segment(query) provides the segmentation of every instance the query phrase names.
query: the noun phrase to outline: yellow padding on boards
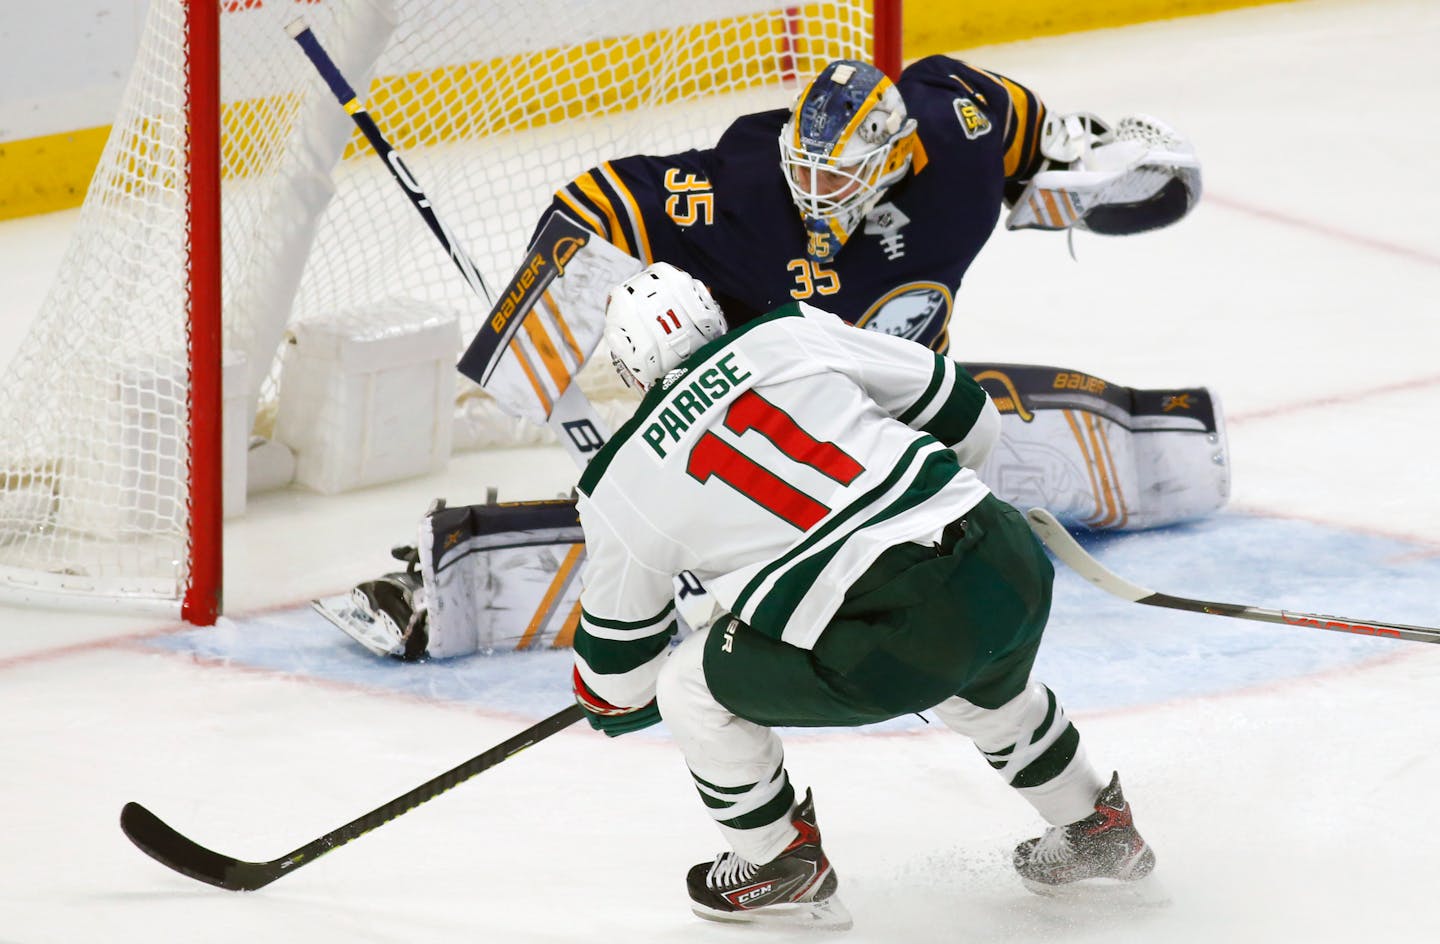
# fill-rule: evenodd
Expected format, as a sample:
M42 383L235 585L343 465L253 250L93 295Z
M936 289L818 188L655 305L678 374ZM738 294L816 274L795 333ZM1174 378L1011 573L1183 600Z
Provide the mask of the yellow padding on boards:
M86 187L98 161L109 133L108 126L0 143L0 219L14 218L78 206L83 200Z
M1013 0L1007 3L956 3L951 0L904 0L903 51L906 62L933 54L1043 36L1128 25L1142 22L1287 2L1296 0Z
M697 27L683 27L639 36L594 41L578 46L377 79L362 104L375 116L391 143L401 151L457 139L454 129L425 115L472 109L476 102L502 98L501 90L515 74L565 75L565 84L541 82L524 101L508 102L489 127L491 134L537 127L573 118L626 110L625 102L647 85L667 47L716 51L722 40L695 35ZM1293 0L1017 0L999 4L955 3L951 0L904 0L903 48L906 59L997 42ZM108 126L0 143L0 220L79 206L110 131ZM254 171L242 129L290 109L284 99L258 99L224 106L226 160L233 177ZM666 99L688 97L713 87L743 87L756 81L758 71L731 53L720 65L710 62L672 80ZM719 21L712 32L724 36L742 28L752 57L757 46L772 58L781 50L786 28L781 16L758 22L753 18ZM789 39L796 73L805 76L821 69L822 36L803 32ZM365 145L357 132L344 152L347 158L360 156ZM598 80L596 64L618 70L618 79ZM801 6L804 15L815 15L816 6ZM693 62L705 63L706 55L692 55Z

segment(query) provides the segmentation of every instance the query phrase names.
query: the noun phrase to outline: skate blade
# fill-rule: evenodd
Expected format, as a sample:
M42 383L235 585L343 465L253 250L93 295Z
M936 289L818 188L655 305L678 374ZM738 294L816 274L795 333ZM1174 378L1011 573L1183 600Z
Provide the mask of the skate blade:
M838 931L850 929L853 925L852 916L835 895L818 902L801 902L771 905L746 911L721 911L692 902L692 911L699 917L718 922L822 931Z
M1097 904L1143 907L1160 907L1170 904L1172 899L1164 884L1152 873L1144 878L1132 881L1112 879L1090 879L1058 885L1049 885L1021 877L1021 881L1029 891L1046 898L1070 902L1093 902Z
M335 627L376 655L397 657L404 648L397 639L351 603L349 595L312 600L310 604L311 608Z

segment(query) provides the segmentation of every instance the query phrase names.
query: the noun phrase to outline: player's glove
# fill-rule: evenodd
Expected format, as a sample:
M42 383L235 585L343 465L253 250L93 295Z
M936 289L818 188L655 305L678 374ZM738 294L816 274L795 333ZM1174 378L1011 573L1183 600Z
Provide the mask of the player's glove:
M651 726L662 720L656 700L652 698L647 704L637 707L624 707L612 705L594 693L583 680L577 668L573 673L573 688L577 702L586 712L586 718L591 727L611 737L615 737Z

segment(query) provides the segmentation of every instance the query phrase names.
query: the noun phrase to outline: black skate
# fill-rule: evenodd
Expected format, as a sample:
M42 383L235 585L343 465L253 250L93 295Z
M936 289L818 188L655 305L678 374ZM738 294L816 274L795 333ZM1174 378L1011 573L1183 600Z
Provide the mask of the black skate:
M1013 864L1028 889L1041 894L1054 895L1107 885L1122 886L1134 883L1137 893L1155 865L1155 854L1135 828L1130 807L1124 799L1117 773L1097 797L1094 813L1076 823L1048 828L1043 836L1020 843L1014 851ZM1144 884L1145 897L1159 894L1151 882Z
M850 915L834 896L839 882L823 850L809 789L792 816L799 835L777 858L763 865L755 865L730 852L722 853L711 863L696 864L686 876L693 912L702 918L721 921L794 925L820 929L845 930L853 925Z

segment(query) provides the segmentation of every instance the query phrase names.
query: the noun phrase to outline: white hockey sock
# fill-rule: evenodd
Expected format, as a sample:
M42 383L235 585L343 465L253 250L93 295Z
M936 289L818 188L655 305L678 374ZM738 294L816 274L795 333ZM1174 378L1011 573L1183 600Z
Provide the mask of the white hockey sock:
M772 730L737 717L713 698L703 675L703 656L708 629L691 634L671 653L660 673L656 696L662 715L682 753L708 811L735 852L748 861L759 864L773 860L798 834L790 820L795 795L784 768L782 743Z
M1078 735L1053 693L1040 682L1032 682L1020 695L996 709L986 709L955 696L937 705L934 711L951 730L971 738L989 762L1051 825L1065 825L1089 815L1104 783L1088 761Z

